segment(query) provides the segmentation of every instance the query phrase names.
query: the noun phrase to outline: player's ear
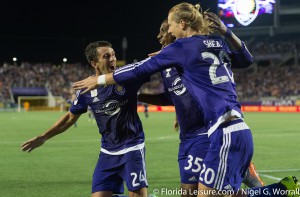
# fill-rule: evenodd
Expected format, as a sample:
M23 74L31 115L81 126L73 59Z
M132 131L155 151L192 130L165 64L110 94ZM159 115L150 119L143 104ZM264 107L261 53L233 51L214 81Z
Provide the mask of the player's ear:
M92 61L90 63L93 68L96 68L96 63L98 62Z
M182 19L181 18L179 22L179 26L180 26L182 30L186 30L187 29L187 25L186 21L185 21Z

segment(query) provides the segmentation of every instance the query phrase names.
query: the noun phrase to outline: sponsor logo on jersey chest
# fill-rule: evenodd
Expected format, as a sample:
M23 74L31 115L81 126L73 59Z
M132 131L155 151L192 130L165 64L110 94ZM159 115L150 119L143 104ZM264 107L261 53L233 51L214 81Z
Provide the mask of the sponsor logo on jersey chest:
M178 96L183 94L184 92L185 94L186 88L182 82L181 83L181 78L179 77L177 78L173 81L172 86L173 87L169 88L168 89L169 92L174 92L177 96L178 94Z

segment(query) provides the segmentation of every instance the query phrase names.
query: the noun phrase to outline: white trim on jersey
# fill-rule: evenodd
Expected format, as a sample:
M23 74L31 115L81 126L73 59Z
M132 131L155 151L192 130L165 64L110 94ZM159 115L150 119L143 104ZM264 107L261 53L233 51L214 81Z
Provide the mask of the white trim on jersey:
M121 67L118 69L114 71L114 75L117 75L122 73L125 72L132 70L136 67L138 67L142 64L152 58L150 57L148 58L146 58L146 59L139 62L130 64L126 66Z
M225 134L237 131L243 130L250 129L246 123L245 122L241 122L233 125L227 126L229 127L223 128L224 135Z
M218 118L217 122L212 126L210 128L207 133L209 137L219 126L221 124L233 117L241 118L242 120L242 116L238 111L234 110L231 110L227 112Z
M140 144L127 148L121 149L123 150L115 151L109 151L103 148L102 147L100 151L107 154L112 155L120 155L125 154L132 151L143 149L145 147L145 143L143 142L144 143Z
M223 143L221 148L220 151L219 155L220 159L217 175L215 181L214 188L218 190L222 190L222 188L227 170L227 164L228 154L230 149L231 141L231 133L227 133L223 135Z

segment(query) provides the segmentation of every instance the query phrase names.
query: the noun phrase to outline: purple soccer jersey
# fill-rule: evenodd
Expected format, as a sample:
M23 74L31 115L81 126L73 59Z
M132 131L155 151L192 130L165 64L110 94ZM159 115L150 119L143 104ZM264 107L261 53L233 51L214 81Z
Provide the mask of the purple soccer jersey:
M98 161L95 168L92 183L92 193L100 191L111 191L114 193L124 193L123 181L125 182L129 191L134 191L148 186L146 175L145 160L144 134L141 122L137 113L137 93L142 84L150 80L145 78L135 82L135 83L124 85L118 85L102 87L91 91L81 96L80 91L76 92L76 99L74 101L70 110L72 114L81 114L86 112L88 108L93 112L101 135L102 135L101 146L101 150Z
M175 106L176 112L177 117L180 128L180 140L184 140L193 138L206 131L204 123L204 117L201 111L197 107L197 103L195 100L186 88L177 72L176 68L170 68L161 72L162 77L164 86L164 92L166 96L171 102Z
M205 157L210 144L207 134L205 133L206 129L204 124L203 115L201 111L197 107L197 103L195 100L186 88L177 72L176 68L170 68L161 72L162 77L164 85L164 93L170 102L175 106L176 112L177 117L180 128L180 142L178 154L178 162L180 174L181 183L188 184L197 184L200 173L201 167L203 164L203 160Z
M250 66L253 60L252 56L243 44L241 50L233 52L230 51L226 43L220 37L214 36L197 36L186 38L182 38L178 39L173 43L164 48L158 55L138 63L127 65L114 72L113 76L115 81L120 84L130 82L142 77L148 76L156 72L164 70L175 66L183 83L196 101L198 109L203 113L204 123L206 129L202 132L208 132L209 135L214 132L221 123L225 121L228 117L233 116L242 117L240 105L237 101L234 82L231 67L246 67Z
M79 90L76 94L78 98L74 101L70 110L74 114L81 114L86 112L88 107L89 106L94 114L101 136L102 134L101 147L101 151L106 153L115 155L119 153L121 154L128 151L132 147L144 143L144 134L142 125L139 117L137 113L137 92L142 84L148 80L141 79L134 83L125 85L118 85L103 87L93 90L85 94L81 95Z
M203 134L207 133L209 137L210 145L207 150L206 158L200 158L191 157L186 163L195 163L196 160L201 168L197 169L191 166L191 169L200 170L199 182L209 187L219 190L237 190L241 184L243 177L250 162L253 152L253 145L250 128L243 122L241 108L238 102L235 88L235 84L231 67L247 67L251 65L253 59L243 42L241 50L235 52L231 52L226 44L220 37L212 36L193 36L191 37L177 39L174 43L167 46L157 55L141 62L125 66L121 69L113 73L114 80L118 83L123 83L133 81L141 77L148 76L156 72L161 71L175 66L183 83L197 103L197 108L202 112L204 127ZM234 165L234 161L241 161L238 165ZM182 163L186 161L185 157Z

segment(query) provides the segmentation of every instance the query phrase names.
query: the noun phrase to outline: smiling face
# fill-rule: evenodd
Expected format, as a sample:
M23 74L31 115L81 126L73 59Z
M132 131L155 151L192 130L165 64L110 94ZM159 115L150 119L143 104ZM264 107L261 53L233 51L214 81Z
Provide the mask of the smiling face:
M168 33L168 29L169 27L166 19L161 25L159 35L158 33L157 39L158 39L160 43L163 47L169 44L174 42L175 39L176 38L171 35L173 34Z
M101 47L97 47L97 60L91 62L96 71L101 72L98 74L105 74L113 72L116 68L116 58L114 50L111 47L105 46Z

